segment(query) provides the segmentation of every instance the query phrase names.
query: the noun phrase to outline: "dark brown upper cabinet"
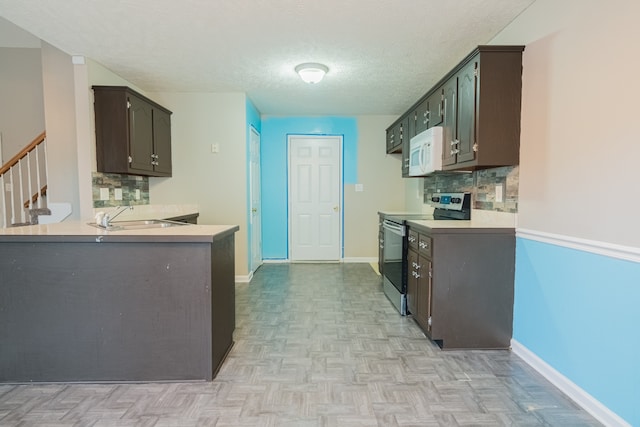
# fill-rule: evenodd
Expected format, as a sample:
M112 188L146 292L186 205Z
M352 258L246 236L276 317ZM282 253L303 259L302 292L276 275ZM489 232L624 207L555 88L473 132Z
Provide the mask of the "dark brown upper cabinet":
M444 83L445 93L445 116L443 121L445 129L445 139L443 143L443 169L448 170L470 170L519 164L520 132L522 56L524 46L480 46L463 61L459 65Z
M398 153L402 152L403 144L404 140L408 139L408 117L403 116L391 125L386 131L386 152L389 154Z
M444 126L443 156L443 170L472 170L504 166L519 165L521 96L522 78L522 54L525 46L478 46L408 110L402 117L409 117L409 139L419 133L433 126ZM389 142L389 130L399 123L400 119L386 131Z
M172 173L171 154L171 124L170 119L172 112L128 87L120 86L93 86L96 136L97 171L105 173L112 173L164 177L170 177Z

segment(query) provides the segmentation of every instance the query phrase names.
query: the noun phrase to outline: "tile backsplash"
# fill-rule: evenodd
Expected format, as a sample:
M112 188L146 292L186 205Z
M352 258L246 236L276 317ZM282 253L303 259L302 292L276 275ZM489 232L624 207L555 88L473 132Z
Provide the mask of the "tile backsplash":
M480 170L468 173L440 174L424 178L424 204L430 204L433 193L444 192L471 192L472 206L475 209L513 213L517 213L519 176L519 166L514 166ZM503 198L501 202L496 201L496 193L501 191ZM498 191L495 187L502 187Z
M138 205L146 205L150 203L149 192L149 182L148 177L130 175L112 174L107 174L93 171L92 176L93 206L95 208ZM108 192L108 200L101 200L101 193ZM121 199L115 199L121 194Z

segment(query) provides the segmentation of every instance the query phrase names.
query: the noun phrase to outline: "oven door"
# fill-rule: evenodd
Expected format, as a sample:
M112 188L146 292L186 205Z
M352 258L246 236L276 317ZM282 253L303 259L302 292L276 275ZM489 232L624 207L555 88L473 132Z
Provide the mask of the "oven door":
M383 259L383 271L384 277L390 281L400 294L405 294L403 279L403 265L404 257L403 248L405 232L405 225L385 219L383 223L384 240Z

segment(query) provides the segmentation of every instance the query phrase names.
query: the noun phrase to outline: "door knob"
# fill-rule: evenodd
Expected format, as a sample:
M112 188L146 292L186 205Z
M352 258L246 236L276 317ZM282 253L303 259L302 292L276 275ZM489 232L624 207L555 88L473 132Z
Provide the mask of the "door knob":
M252 213L256 213L257 212L257 208L252 208L251 211Z
M335 211L333 212L339 212L339 206L334 206L333 210Z

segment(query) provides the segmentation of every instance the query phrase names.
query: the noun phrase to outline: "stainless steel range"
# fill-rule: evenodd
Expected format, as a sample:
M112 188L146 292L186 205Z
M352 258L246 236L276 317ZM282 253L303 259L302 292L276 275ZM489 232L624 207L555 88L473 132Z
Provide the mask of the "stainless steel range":
M407 290L407 253L408 249L407 230L407 221L412 220L469 220L471 213L470 193L440 193L433 196L431 200L434 207L433 215L417 214L410 214L388 215L383 218L383 247L381 252L382 260L383 288L386 296L403 316L407 314L406 294Z

